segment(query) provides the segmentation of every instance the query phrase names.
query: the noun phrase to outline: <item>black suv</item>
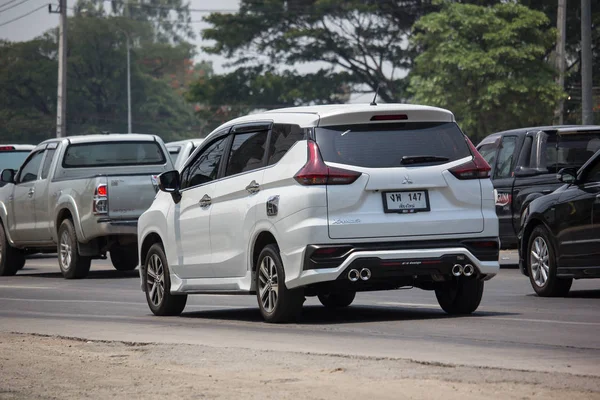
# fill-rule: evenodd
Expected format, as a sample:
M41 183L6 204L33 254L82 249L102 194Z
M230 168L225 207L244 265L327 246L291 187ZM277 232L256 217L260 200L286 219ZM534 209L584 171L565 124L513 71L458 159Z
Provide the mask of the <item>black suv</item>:
M557 172L564 167L579 168L600 148L600 126L591 126L573 125L571 126L551 126L523 128L495 133L487 137L478 144L477 149L492 167L491 176L495 191L496 210L499 220L501 247L505 249L517 249L517 236L523 211L530 202L537 198L550 193L563 184L557 179Z

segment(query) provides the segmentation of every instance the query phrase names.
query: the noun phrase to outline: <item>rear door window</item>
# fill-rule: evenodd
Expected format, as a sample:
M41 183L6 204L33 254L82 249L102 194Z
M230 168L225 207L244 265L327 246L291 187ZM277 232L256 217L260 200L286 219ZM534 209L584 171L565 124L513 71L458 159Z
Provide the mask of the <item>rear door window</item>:
M265 148L268 131L262 131L260 132L255 132L236 134L233 140L227 165L225 176L229 176L254 170L263 166L263 160L265 153Z
M411 122L409 123L374 124L362 124L342 126L332 126L315 128L316 139L323 157L325 161L371 168L387 168L437 164L454 161L471 155L464 135L455 123L437 122Z
M104 142L72 144L67 147L63 161L63 167L70 168L80 168L137 165L163 165L166 161L165 154L158 143L153 141L123 141L119 142Z

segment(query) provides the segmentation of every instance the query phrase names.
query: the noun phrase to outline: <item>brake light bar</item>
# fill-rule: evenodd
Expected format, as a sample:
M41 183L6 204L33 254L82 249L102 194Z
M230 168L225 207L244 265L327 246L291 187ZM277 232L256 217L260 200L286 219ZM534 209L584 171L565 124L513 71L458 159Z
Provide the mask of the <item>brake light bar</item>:
M295 180L302 185L308 186L313 185L344 185L354 183L363 173L335 167L329 167L322 160L318 146L314 141L308 141L308 159L305 165L298 171L294 177Z
M13 146L0 146L0 151L14 151L15 149L15 147Z
M382 121L403 120L407 120L408 118L409 117L405 114L390 114L386 115L378 115L372 116L370 120L373 121Z
M456 178L461 180L476 179L485 179L490 177L491 168L485 159L480 154L467 136L465 134L465 139L467 142L470 151L473 156L473 160L455 167L449 170Z

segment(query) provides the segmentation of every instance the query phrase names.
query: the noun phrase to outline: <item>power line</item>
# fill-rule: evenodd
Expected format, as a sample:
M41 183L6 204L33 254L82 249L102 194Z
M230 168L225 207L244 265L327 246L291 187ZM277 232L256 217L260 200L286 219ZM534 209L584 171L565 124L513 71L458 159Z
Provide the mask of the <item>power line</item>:
M4 26L21 19L26 17L44 8L48 8L46 7L49 5L45 4L27 13L13 19L0 24L0 27Z
M22 1L9 7L4 9L0 9L0 13L1 13L16 7L30 0L22 0Z
M1 8L7 5L15 2L16 1L18 0L9 0L9 1L4 3L0 5L0 9Z

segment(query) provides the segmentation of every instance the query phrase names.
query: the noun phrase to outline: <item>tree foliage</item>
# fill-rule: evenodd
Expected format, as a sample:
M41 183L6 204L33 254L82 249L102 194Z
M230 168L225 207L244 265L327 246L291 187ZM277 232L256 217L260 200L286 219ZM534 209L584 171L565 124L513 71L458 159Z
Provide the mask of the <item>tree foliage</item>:
M205 19L213 26L203 32L203 38L215 41L206 51L228 57L237 66L251 66L267 62L276 67L315 63L330 73L343 71L353 78L347 83L354 85L356 92L364 88L365 84L372 92L380 85L380 96L385 102L398 101L405 98L406 81L404 77L411 67L414 54L408 47L408 36L415 20L425 13L435 8L428 0L241 0L239 13L225 14L213 13Z
M553 110L563 93L555 82L555 71L545 58L554 46L557 31L549 25L549 19L542 13L514 3L502 3L488 7L468 4L446 3L441 11L429 14L416 23L413 41L420 54L415 61L415 66L410 79L410 89L416 102L448 108L454 112L458 120L469 135L480 138L485 135L503 129L547 123L552 123Z
M152 25L119 17L108 17L104 18L77 16L69 19L68 28L69 41L68 52L67 131L69 135L96 133L104 131L127 132L127 97L126 40L128 34L131 39L131 79L133 130L137 132L157 134L167 139L200 134L194 130L197 123L192 108L178 91L182 85L189 85L189 75L193 77L193 65L189 65L190 51L188 44L170 45L155 41ZM3 127L3 140L36 143L46 138L55 136L57 81L57 31L53 30L30 42L13 43L3 42L0 46L0 122Z

